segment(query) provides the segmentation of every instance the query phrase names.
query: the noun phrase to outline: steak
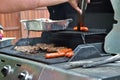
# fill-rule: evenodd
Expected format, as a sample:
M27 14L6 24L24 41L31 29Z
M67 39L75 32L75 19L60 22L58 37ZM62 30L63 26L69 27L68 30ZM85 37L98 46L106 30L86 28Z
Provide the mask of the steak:
M27 53L32 54L38 53L42 51L49 52L56 52L61 49L67 49L67 47L57 47L53 44L50 44L40 43L33 46L28 45L30 46L16 46L13 48L17 51L23 52Z

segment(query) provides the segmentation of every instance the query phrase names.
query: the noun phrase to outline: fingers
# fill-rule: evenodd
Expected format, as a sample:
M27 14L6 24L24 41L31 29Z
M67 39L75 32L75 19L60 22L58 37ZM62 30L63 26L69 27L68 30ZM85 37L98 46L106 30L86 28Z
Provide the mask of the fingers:
M4 33L3 30L0 30L0 33L3 34Z
M78 0L69 0L69 2L73 8L79 12L81 14L82 14L82 10L78 7Z
M88 3L90 3L90 0L87 0Z
M82 10L78 7L78 0L69 0L69 2L73 8L79 12L81 14L82 14ZM87 0L87 3L90 3L90 0Z
M82 14L82 10L78 7L75 9L81 14ZM90 3L90 0L87 0L87 3Z
M82 14L82 10L78 7L74 8L81 14Z

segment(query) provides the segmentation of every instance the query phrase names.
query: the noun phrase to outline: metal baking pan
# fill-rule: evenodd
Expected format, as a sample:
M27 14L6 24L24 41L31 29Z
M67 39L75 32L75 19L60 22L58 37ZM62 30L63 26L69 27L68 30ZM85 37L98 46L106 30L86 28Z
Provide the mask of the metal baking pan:
M27 20L21 20L21 21L24 25L27 30L38 31L52 31L61 30L65 30L68 26L71 21L72 21L72 19L60 20L53 20L45 18L39 18L41 19Z

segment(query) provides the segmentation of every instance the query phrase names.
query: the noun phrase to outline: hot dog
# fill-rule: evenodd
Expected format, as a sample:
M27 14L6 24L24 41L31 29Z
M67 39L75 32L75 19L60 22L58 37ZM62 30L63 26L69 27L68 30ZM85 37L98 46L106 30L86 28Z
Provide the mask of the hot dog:
M73 51L69 51L71 52L68 52L64 55L69 58L70 58L74 55Z
M84 26L81 26L80 28L80 32L81 31L87 32L89 30L88 27ZM74 31L78 31L79 30L77 26L76 25L73 29Z
M55 52L57 53L49 53L45 54L45 58L48 59L60 57L64 57L65 55L65 53L61 53Z
M72 51L72 49L70 48L66 48L68 49L59 49L58 52L61 53L66 53Z
M45 58L48 59L60 57L68 57L69 58L73 56L74 55L72 49L71 48L65 49L67 48L63 49L59 49L57 52L53 53L49 53L45 54Z
M83 26L79 28L81 29L79 30L86 32L88 31L88 27L84 26Z

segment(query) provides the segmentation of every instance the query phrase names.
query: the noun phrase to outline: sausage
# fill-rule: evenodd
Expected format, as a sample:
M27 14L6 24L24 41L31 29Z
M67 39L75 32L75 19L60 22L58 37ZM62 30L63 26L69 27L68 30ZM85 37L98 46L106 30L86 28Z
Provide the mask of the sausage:
M49 53L45 54L45 58L48 59L60 57L64 57L65 55L65 53L61 53L55 52L57 53Z
M61 57L68 57L69 58L73 56L73 52L71 48L67 48L69 49L59 49L58 52L53 53L49 53L45 54L45 58L48 59Z
M71 52L67 52L65 55L65 57L71 58L74 54L73 51L69 51Z
M78 31L78 27L76 26L74 27L73 28L74 31Z
M80 32L81 31L87 32L89 30L88 27L84 26L81 26L80 28ZM76 25L73 29L74 31L78 31L78 27Z
M79 28L81 29L79 30L86 32L88 31L88 27L84 26L83 26Z
M72 51L72 49L70 48L65 49L67 48L63 49L59 49L58 52L59 53L66 53Z

